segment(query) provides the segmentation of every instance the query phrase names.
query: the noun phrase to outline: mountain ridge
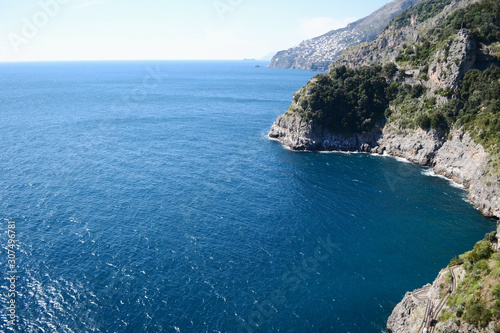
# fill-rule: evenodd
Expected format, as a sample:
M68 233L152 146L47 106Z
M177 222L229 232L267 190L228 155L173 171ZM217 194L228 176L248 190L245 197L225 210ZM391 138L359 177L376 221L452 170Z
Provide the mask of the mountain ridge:
M368 16L347 25L346 27L330 31L320 36L301 42L300 44L289 49L278 52L272 59L269 65L272 68L283 68L300 69L314 71L326 71L332 61L336 59L346 49L351 46L364 42L368 42L374 40L393 18L401 12L422 0L394 0L379 9Z

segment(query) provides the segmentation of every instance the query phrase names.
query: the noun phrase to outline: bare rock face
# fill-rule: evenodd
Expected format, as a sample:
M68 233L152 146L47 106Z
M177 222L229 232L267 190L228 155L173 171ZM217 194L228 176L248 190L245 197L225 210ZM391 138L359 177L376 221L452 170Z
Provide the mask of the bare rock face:
M482 146L474 142L468 133L464 133L460 131L453 131L451 134L452 138L446 141L436 155L433 162L434 171L463 185L469 192L469 198L480 211L486 216L493 216L500 217L500 178L489 163L489 156Z
M443 145L445 141L444 134L440 131L431 130L425 131L419 128L415 130L401 129L389 124L384 127L382 138L378 141L378 146L373 149L373 152L381 154L385 153L392 156L401 157L406 159L413 163L424 166L431 166L436 153Z
M425 85L433 90L451 88L449 89L455 90L458 86L459 82L463 77L467 71L473 67L476 61L478 44L470 37L464 28L449 43L447 48L436 52L431 63L427 74L430 80Z
M332 133L318 125L316 125L311 122L305 122L296 113L288 113L279 116L275 123L273 124L269 133L269 137L277 140L293 150L305 150L318 151L316 150L331 151L335 150L344 151L360 151L367 152L371 150L376 144L381 135L380 129L376 129L370 133L362 134L354 134L350 136L346 136Z
M417 297L413 296L427 291L430 286L429 284L423 288L407 293L401 302L397 304L387 322L388 333L411 333L418 332L419 329L426 310L426 299Z
M446 138L443 132L434 130L427 131L420 129L399 129L388 123L382 130L378 127L369 133L347 136L332 133L322 127L309 122L304 122L297 113L288 112L278 117L269 133L269 137L277 140L287 147L293 150L356 151L384 154L404 158L415 164L432 167L435 173L442 175L464 186L469 192L469 199L485 216L500 217L500 177L489 163L489 156L482 146L474 142L468 133L456 130L451 133L451 138Z

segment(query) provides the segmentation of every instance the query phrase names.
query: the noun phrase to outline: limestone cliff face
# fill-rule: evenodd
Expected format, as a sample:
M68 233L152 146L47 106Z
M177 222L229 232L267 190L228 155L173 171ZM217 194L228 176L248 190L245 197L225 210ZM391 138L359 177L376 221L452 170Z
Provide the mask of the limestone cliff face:
M429 67L427 74L429 80L424 84L432 90L443 89L449 88L455 90L467 71L475 66L477 55L478 43L468 35L464 28L449 42L447 50L442 49L435 53Z
M446 141L440 149L433 160L433 167L436 173L443 175L463 185L469 192L469 198L480 211L486 216L493 216L500 217L500 177L489 163L489 155L481 145L477 144L473 141L468 133L464 133L460 131L453 131L451 139Z
M346 136L331 133L320 126L302 121L297 114L290 112L280 116L272 126L268 137L277 140L292 150L324 150L357 151L391 155L404 158L418 165L433 167L435 173L445 176L464 186L469 191L469 200L486 216L493 216L500 217L500 177L489 164L489 156L482 146L474 142L468 134L458 130L452 131L446 138L443 132L434 130L425 131L421 129L401 129L388 124L381 129L378 127L369 133Z
M378 128L369 133L363 134L355 134L348 136L332 133L322 127L311 122L305 122L296 113L288 113L278 117L275 123L273 124L269 133L269 137L277 140L293 150L306 150L315 151L319 150L328 151L359 151L368 152L377 142L381 135L381 131Z

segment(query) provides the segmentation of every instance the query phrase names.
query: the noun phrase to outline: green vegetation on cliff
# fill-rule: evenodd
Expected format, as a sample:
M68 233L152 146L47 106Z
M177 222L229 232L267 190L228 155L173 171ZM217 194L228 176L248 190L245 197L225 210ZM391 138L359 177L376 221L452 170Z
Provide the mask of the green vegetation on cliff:
M500 333L500 253L494 253L491 242L497 243L496 232L493 233L487 234L485 239L477 243L472 251L467 252L451 261L449 266L463 265L465 270L465 274L458 284L457 289L449 298L447 302L449 309L441 315L440 321L452 320L459 326L462 321L473 325L477 327L486 327L490 322L494 321L494 330Z
M401 128L442 129L445 133L454 128L463 128L494 157L500 155L500 73L498 57L500 53L500 2L493 0L485 0L451 12L437 25L421 32L416 42L403 42L400 54L396 59L397 65L391 62L381 65L374 65L348 69L343 66L332 68L329 74L320 74L295 96L291 111L297 111L304 121L311 121L338 133L361 133L371 131L377 123L389 122ZM430 0L421 2L394 19L393 25L402 26L424 21L440 13L451 0ZM483 70L474 69L464 72L471 64ZM485 47L490 47L482 59L480 54ZM409 68L413 68L416 74L407 74ZM466 63L466 56L471 58L472 63ZM450 75L457 78L447 80ZM465 48L469 55L463 54Z
M413 66L422 66L428 64L433 54L439 49L444 47L447 55L450 45L450 37L454 36L462 29L467 29L471 37L477 42L488 44L500 41L500 27L498 23L500 20L500 2L492 0L488 0L480 3L473 4L463 9L461 9L446 17L444 21L436 27L430 30L413 45L406 45L400 54L396 58L396 62L403 64L409 63ZM444 3L449 1L437 1L425 2L413 7L412 10L416 10L418 6L430 6L432 2ZM401 15L407 16L409 12L405 12Z
M467 73L459 88L459 97L457 100L449 103L453 106L458 106L454 111L452 107L449 107L455 114L458 109L457 125L462 126L471 133L475 141L497 156L500 156L500 67L491 67L487 70L482 72L478 70L472 70Z
M312 121L338 133L361 133L369 131L374 127L376 123L384 118L384 113L388 106L389 100L386 92L388 84L383 75L393 70L374 65L357 69L348 69L344 66L335 68L328 74L319 74L299 93L295 94L294 100L300 107L299 113L304 121Z
M500 3L496 0L487 0L479 3L472 4L466 8L458 10L453 14L447 17L441 25L430 32L431 34L435 34L440 40L445 40L450 36L457 33L461 28L468 29L476 40L482 43L489 44L500 40L500 28L498 24L500 17Z
M412 22L416 23L420 23L432 18L441 12L443 8L451 3L451 0L428 0L413 6L393 19L389 25L393 25L397 28L401 28L412 24Z
M465 129L472 133L477 142L482 144L485 147L495 148L499 143L500 123L500 67L492 66L483 72L476 69L468 71L464 78L460 83L457 94L448 99L447 103L438 106L429 99L424 99L424 105L420 110L419 115L416 119L416 124L423 129L440 127L444 130L454 126L459 127L465 126ZM453 92L443 90L437 93L446 96ZM439 122L434 121L439 118Z

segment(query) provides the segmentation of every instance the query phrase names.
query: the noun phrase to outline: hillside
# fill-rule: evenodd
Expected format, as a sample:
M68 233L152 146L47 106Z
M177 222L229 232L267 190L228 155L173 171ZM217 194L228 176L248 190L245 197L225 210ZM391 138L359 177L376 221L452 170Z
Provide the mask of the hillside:
M395 18L387 29L373 42L351 48L331 65L332 70L339 66L355 68L377 64L395 63L395 75L391 80L390 94L391 102L386 117L387 122L400 128L409 129L420 127L425 130L431 129L442 129L447 132L453 128L462 128L468 131L475 140L488 150L497 161L500 154L500 120L498 100L500 93L498 85L500 52L499 3L494 1L458 0L431 0L423 2Z
M331 31L321 36L308 40L304 41L297 46L291 48L277 53L272 59L269 67L276 68L288 68L301 69L315 71L326 71L332 61L336 59L344 50L351 46L364 42L368 42L374 40L377 36L395 16L422 0L394 0L368 16L353 23L344 28Z
M500 2L492 0L425 0L394 18L386 29L373 41L350 48L331 65L329 73L316 75L309 83L294 94L292 104L285 114L279 116L268 135L294 150L335 150L360 151L402 157L416 164L432 167L435 173L445 176L464 186L469 192L468 198L485 216L500 217L500 29ZM407 295L394 311L388 324L389 332L421 332L426 306L424 300L430 300L441 307L434 319L427 323L438 326L440 332L489 332L500 331L500 317L496 300L499 278L490 275L498 271L498 254L481 263L469 256L462 256L456 272L462 282L448 288L440 287L447 272L442 272L434 283L440 288L427 287ZM450 290L450 300L447 306L442 305L446 290Z
M295 150L357 150L373 152L389 152L423 165L435 166L439 149L456 134L460 139L466 134L488 154L488 160L480 167L485 177L474 180L475 176L455 170L440 170L441 173L460 182L470 189L470 197L484 214L500 216L500 207L498 183L500 171L500 110L499 53L500 29L496 23L499 16L499 4L491 0L478 1L470 0L427 0L411 8L411 12L400 14L375 41L349 50L333 64L329 74L318 74L304 87L295 93L292 104L286 113L277 119L268 135ZM429 143L429 147L409 142L406 150L396 142L403 142L418 133L419 137L413 139ZM396 36L391 44L384 42L389 36ZM345 57L354 58L347 69ZM418 12L425 12L424 19L419 18ZM484 185L481 180L491 177ZM355 52L361 49L371 52ZM373 59L381 60L378 64Z

